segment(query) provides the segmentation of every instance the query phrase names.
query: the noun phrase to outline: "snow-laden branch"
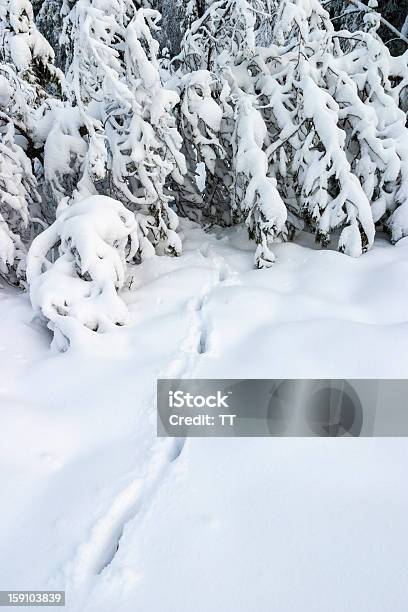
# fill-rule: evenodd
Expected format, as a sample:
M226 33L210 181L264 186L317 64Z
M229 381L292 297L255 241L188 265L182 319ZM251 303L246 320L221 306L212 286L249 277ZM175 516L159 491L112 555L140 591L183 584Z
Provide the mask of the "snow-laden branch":
M403 40L408 46L408 38L400 31L380 14L379 13L379 18L380 22L397 36L397 38ZM372 8L364 4L359 0L346 0L351 4L357 7L359 11L368 12L373 12ZM329 5L334 0L328 0L328 2L322 2L322 5L325 6ZM349 13L344 14L348 15Z

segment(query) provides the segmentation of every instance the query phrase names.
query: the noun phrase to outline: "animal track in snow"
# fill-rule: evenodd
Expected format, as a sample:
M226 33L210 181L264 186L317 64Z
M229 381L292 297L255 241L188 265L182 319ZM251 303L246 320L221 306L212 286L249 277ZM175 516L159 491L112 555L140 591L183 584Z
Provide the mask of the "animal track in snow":
M91 577L102 573L113 561L119 549L121 539L127 524L148 509L169 471L180 456L185 443L185 439L173 439L167 438L159 442L148 463L144 474L134 479L116 496L103 516L96 521L87 540L79 546L73 560L69 564L67 570L73 585L79 586L87 582ZM236 274L223 257L212 255L211 244L207 244L199 251L210 262L214 278L205 284L199 296L189 300L187 307L189 314L188 331L176 354L159 377L170 377L175 378L192 377L199 358L207 354L209 350L210 324L207 306L211 295L222 283L234 283Z
M222 267L224 268L219 269L219 282L222 283L226 281L230 276L228 269L226 267Z
M100 574L111 564L119 549L121 539L126 525L140 513L148 508L152 500L159 489L168 471L181 454L185 440L168 438L159 442L156 450L147 466L145 474L132 480L115 498L104 515L99 518L92 529L89 538L78 547L75 557L68 567L68 574L74 587L78 587L84 584L91 577Z
M202 297L197 300L195 305L195 309L197 312L201 311L204 305L205 300L204 297Z
M207 347L206 349L207 343L207 334L205 329L202 329L200 334L198 346L197 350L200 355L206 353Z

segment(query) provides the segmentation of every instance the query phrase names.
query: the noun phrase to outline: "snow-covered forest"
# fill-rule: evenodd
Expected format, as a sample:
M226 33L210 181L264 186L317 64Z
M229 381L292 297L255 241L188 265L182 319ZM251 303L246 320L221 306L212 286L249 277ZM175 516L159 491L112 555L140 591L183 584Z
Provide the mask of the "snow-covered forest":
M407 612L406 541L408 443L405 439L157 438L156 379L323 379L408 378L408 0L31 0L0 0L0 590L65 590L68 612L365 612Z
M32 303L54 333L53 345L62 350L84 335L82 328L101 333L126 323L126 308L120 295L133 267L155 256L181 256L180 219L192 220L204 228L245 226L253 246L255 267L266 268L275 263L275 243L296 240L302 231L313 234L317 243L356 258L370 250L378 232L387 233L392 244L408 235L408 49L402 55L398 46L408 47L405 22L401 25L401 4L385 3L395 26L382 16L376 0L368 2L301 0L230 0L220 1L80 0L76 2L45 0L32 6L28 0L1 2L1 45L0 270L5 281L29 290Z

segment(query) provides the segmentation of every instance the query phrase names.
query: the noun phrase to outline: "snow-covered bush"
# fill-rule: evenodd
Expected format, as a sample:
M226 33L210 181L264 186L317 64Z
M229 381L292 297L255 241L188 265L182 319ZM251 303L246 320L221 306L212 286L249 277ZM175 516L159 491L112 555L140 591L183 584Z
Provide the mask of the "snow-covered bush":
M177 193L177 203L178 209L182 214L200 222L207 218L214 219L217 215L217 211L212 209L212 201L215 200L219 208L220 200L227 200L230 196L227 189L227 183L225 179L228 173L223 177L225 182L219 181L219 187L224 191L223 195L217 193L217 182L211 178L216 176L217 170L226 157L226 153L221 142L221 127L225 111L220 102L215 100L213 96L217 91L217 83L212 74L206 70L197 70L182 77L179 83L179 90L181 99L179 109L179 118L180 130L183 135L183 151L187 165L187 170L183 183L178 186ZM199 187L197 183L198 176L197 172L198 164L202 164L206 170L205 186ZM208 196L210 187L209 182L215 187L212 198Z
M407 177L406 155L408 139L404 113L399 109L390 84L391 55L374 31L350 33L334 31L328 14L317 0L283 0L277 20L274 38L277 44L266 53L261 54L258 62L259 76L255 89L261 95L272 134L280 134L280 142L270 143L273 161L282 195L292 190L296 197L298 212L316 232L317 240L327 245L333 232L340 230L339 249L356 257L373 244L376 222L385 223L391 228L394 221L387 219L396 207L406 201ZM353 43L343 51L342 41ZM282 146L284 150L278 161L277 154Z
M40 0L38 3L38 11L34 18L39 31L48 41L52 47L55 54L55 65L63 70L65 67L67 59L65 55L63 46L60 43L60 39L62 28L62 20L63 22L62 10L63 0Z
M185 159L180 152L182 141L176 127L172 110L178 102L177 94L166 89L161 84L157 61L158 45L151 33L160 17L159 12L140 8L125 30L124 62L127 76L119 84L123 90L108 94L103 117L107 137L109 174L112 192L128 203L131 208L148 216L149 235L152 245L162 252L178 255L181 251L181 244L177 234L178 219L171 207L172 196L166 192L166 184L170 175L176 183L182 183L185 170Z
M72 107L60 101L53 101L45 111L43 115L38 117L37 131L45 134L44 155L44 197L46 205L44 212L49 223L55 219L55 212L58 206L62 206L75 195L85 181L86 173L86 163L88 148L84 132L84 122L79 107Z
M24 283L25 261L26 248L33 236L40 211L40 196L34 170L34 161L37 155L32 129L30 108L36 99L35 89L20 78L11 65L0 64L0 274L9 282L16 285Z
M216 72L225 66L230 66L234 61L235 57L247 48L255 48L255 33L257 24L256 15L263 12L266 4L261 0L219 0L207 3L204 13L196 9L191 11L191 24L182 41L180 53L177 58L177 63L181 64L184 72L202 69Z
M406 36L406 30L408 23L407 15L408 7L405 1L397 0L332 0L324 5L330 12L334 26L338 30L346 30L353 32L360 30L366 30L372 18L371 13L378 12L382 19L378 32L380 36L392 54L397 56L402 53L407 49ZM402 36L398 36L399 31Z
M2 62L14 65L18 74L25 80L35 85L38 95L42 98L45 94L45 90L51 82L59 83L62 77L61 72L54 65L54 52L51 46L38 30L34 21L32 6L30 0L0 0L0 31L1 49L0 54Z
M77 138L71 149L73 155L70 166L83 173L71 197L74 202L97 192L120 198L131 209L138 213L142 230L150 242L149 252L138 252L141 258L155 250L159 253L179 254L182 248L176 230L179 221L171 206L172 197L167 190L170 179L180 184L185 168L184 156L180 153L181 138L177 131L172 110L179 100L177 94L164 88L161 82L157 57L160 46L151 33L157 29L160 16L156 10L138 9L131 0L121 0L115 3L105 0L78 0L65 17L63 39L72 46L72 60L67 73L67 95L69 105L79 108L70 131L66 127L55 128L51 136L53 143L58 141L58 135ZM48 183L55 199L60 196L59 180L48 176ZM65 159L62 167L57 169L59 176L68 176L70 172Z
M340 250L352 256L358 256L373 245L376 223L389 230L394 241L406 234L408 225L403 212L407 198L407 167L408 133L393 83L397 74L406 72L390 54L376 33L379 22L375 12L366 13L365 32L334 31L329 15L318 0L282 0L276 14L272 43L269 47L259 47L256 15L266 8L247 0L224 0L210 4L204 15L193 23L183 39L181 52L177 59L178 71L187 73L181 80L181 125L184 137L197 161L206 164L206 190L202 197L207 216L218 222L217 215L209 209L209 203L221 210L225 204L219 194L227 192L233 221L247 220L251 235L260 244L265 244L262 234L268 227L269 238L290 235L304 223L315 232L317 240L325 247L335 235ZM224 113L218 127L211 136L212 157L203 154L201 144L209 132L196 110L191 111L191 88L188 73L203 74L205 68L212 75L203 79L200 88L195 78L194 92L200 91L202 105L208 94L208 82L212 82L210 95ZM250 186L254 167L250 165L256 150L267 186L276 178L276 192L268 196L263 215L256 215L256 207L249 210L244 178ZM287 210L287 228L276 223L276 218L285 219L283 214L274 215L272 202L276 202L281 213L283 201ZM257 249L258 266L274 260L270 253L261 258ZM252 138L253 124L249 117L256 118L255 124L265 126ZM221 165L223 171L217 175L215 169ZM247 146L253 155L244 155ZM246 132L247 140L238 138ZM245 169L243 159L249 164Z
M33 205L39 203L39 198L36 182L31 170L31 164L23 150L15 141L15 128L10 122L5 128L4 133L0 128L0 274L10 282L17 285L24 281L26 246L31 237L30 218L30 207L32 212Z
M116 91L120 86L119 80L123 72L123 63L119 55L119 48L124 38L124 31L131 18L133 10L131 3L125 0L114 3L107 0L65 0L61 11L64 16L61 42L67 61L65 88L65 95L67 99L60 124L55 126L52 136L52 143L66 140L67 135L71 140L71 157L68 163L76 175L80 170L76 188L66 195L75 202L98 192L97 186L107 179L107 146L101 112L107 91ZM59 168L55 167L56 174L63 177L71 174L64 158ZM49 191L58 202L59 190L54 188L52 177L49 173ZM79 110L72 114L71 108Z
M53 64L54 53L51 47L37 29L33 19L33 12L31 4L28 0L1 0L0 5L0 201L0 273L12 284L24 284L26 250L36 232L43 226L41 200L39 180L43 170L43 143L37 134L36 114L42 106L46 104L49 95L47 91L50 83L59 84L63 75Z
M66 350L70 344L75 345L86 342L92 332L105 333L127 322L127 308L118 294L126 279L126 262L133 258L140 245L136 219L133 213L125 209L120 202L105 196L93 196L68 207L59 215L55 222L33 241L27 257L27 278L30 288L30 295L33 308L43 315L54 335L53 346L58 350Z
M255 256L255 262L258 268L268 267L275 259L270 247L275 238L285 232L285 224L287 217L286 208L277 189L276 179L268 176L268 157L263 149L267 133L267 129L260 112L255 107L251 95L241 93L236 112L235 152L234 156L235 166L235 198L233 202L234 209L239 218L244 218L250 236L258 244Z
M255 239L259 246L256 255L256 263L260 268L273 262L273 256L269 248L272 237L282 232L286 215L283 205L278 214L272 202L266 202L271 195L276 203L280 199L268 170L268 161L264 152L265 138L259 132L255 136L254 129L258 129L262 118L257 111L257 102L255 96L247 95L253 92L251 76L242 60L252 56L256 51L256 43L260 22L256 17L266 13L270 2L258 0L222 0L208 5L202 16L196 9L197 19L192 22L182 41L180 54L175 60L181 97L180 112L180 123L188 165L188 174L179 196L182 212L193 218L197 218L196 204L202 209L200 218L212 222L225 224L245 220L251 237ZM196 168L199 163L204 164L206 172L205 189L201 195L198 191L195 178ZM261 165L257 171L251 163L253 154ZM242 157L250 166L243 168ZM249 134L244 138L245 129L249 129Z
M178 200L182 212L186 212L188 216L206 223L216 223L222 225L230 225L232 221L232 206L234 195L233 186L234 182L233 165L234 103L231 97L231 88L227 80L219 73L212 73L206 70L197 70L181 78L180 89L181 103L179 107L180 114L179 123L183 138L183 145L188 166L188 170L183 185L178 190ZM197 170L199 163L205 170L205 179L204 186L197 186ZM188 205L192 202L193 206Z

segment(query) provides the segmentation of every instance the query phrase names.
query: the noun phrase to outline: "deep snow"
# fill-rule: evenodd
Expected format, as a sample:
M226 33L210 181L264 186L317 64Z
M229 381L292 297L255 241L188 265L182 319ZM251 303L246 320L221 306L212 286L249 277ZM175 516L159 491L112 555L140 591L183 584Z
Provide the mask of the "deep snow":
M132 269L123 295L131 312L131 325L97 337L89 347L60 355L49 351L50 336L30 308L28 297L4 287L0 292L1 381L0 478L1 489L0 532L0 589L29 589L66 588L69 612L181 612L314 611L405 612L408 606L406 579L406 523L408 496L405 480L408 444L404 439L328 440L226 439L158 440L155 435L155 379L159 377L408 377L408 313L408 238L393 247L379 239L371 252L358 259L297 244L276 245L277 262L271 270L253 270L253 249L240 229L207 234L191 224L184 224L184 254L178 259L158 257Z

